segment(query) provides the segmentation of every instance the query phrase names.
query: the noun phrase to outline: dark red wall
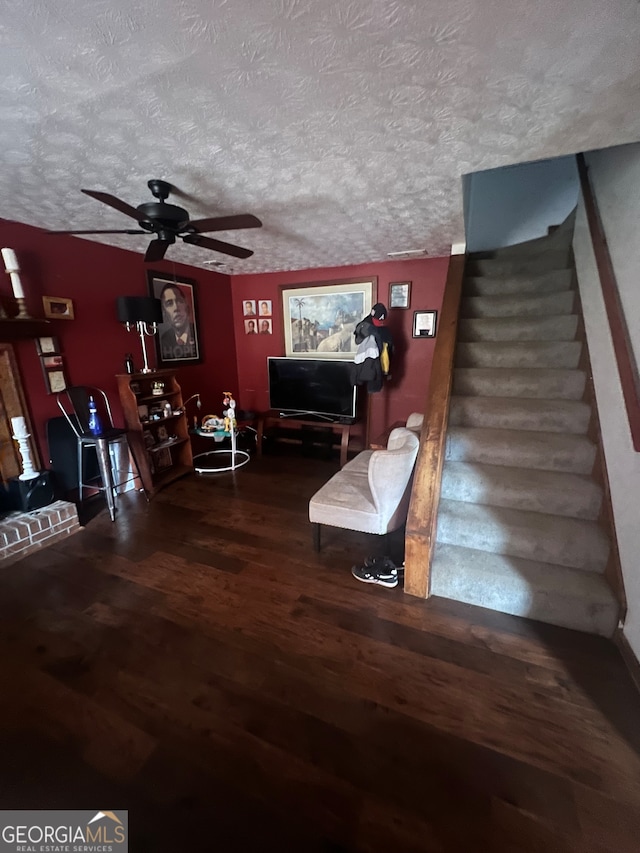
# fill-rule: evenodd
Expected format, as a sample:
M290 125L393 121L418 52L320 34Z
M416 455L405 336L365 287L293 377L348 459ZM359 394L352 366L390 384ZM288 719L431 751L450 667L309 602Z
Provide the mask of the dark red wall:
M284 336L281 287L378 276L378 290L374 300L388 305L390 281L412 281L410 309L390 309L387 323L393 334L395 350L392 366L392 377L381 392L370 396L369 435L374 438L395 421L404 420L411 411L423 411L431 368L435 339L412 339L413 311L419 309L440 311L449 261L448 257L407 261L395 261L346 267L337 267L255 275L238 275L233 277L233 320L237 345L238 391L238 408L261 410L268 409L267 356L284 356ZM273 300L273 335L245 335L242 304L245 299Z
M435 339L412 339L413 310L441 308L449 258L441 258L250 275L228 276L166 261L151 266L161 272L194 279L197 285L199 331L204 363L180 368L178 376L185 397L200 391L204 414L221 412L223 390L235 391L238 409L265 410L268 406L266 360L268 355L285 355L281 287L286 286L377 276L379 286L373 300L388 303L390 281L412 281L410 309L391 309L387 323L393 334L396 351L392 364L392 377L380 393L370 397L369 433L373 438L396 420L404 420L411 411L422 411L429 380ZM146 269L141 254L69 236L55 235L26 225L0 220L0 245L16 250L29 310L33 317L43 317L42 295L72 298L76 319L52 321L50 334L60 338L68 379L73 384L91 384L104 388L113 400L117 423L122 422L114 375L124 371L124 353L132 352L137 368L142 365L140 341L135 332L128 333L117 320L115 302L118 295L146 295ZM45 438L46 420L59 415L54 396L47 395L34 340L14 344L42 463L47 465L48 455ZM246 299L270 299L273 304L273 335L245 336L241 302ZM10 278L0 273L0 294L11 295ZM150 364L155 365L155 344L149 340Z
M52 321L50 334L59 337L69 382L73 384L89 384L101 387L110 395L117 424L122 422L114 374L124 372L124 353L131 352L138 370L142 365L142 353L139 336L128 331L117 320L115 302L118 295L147 295L146 268L140 253L107 246L75 237L56 235L26 225L0 220L0 246L14 249L21 267L21 277L30 314L35 317L43 317L42 295L72 298L76 319ZM213 272L165 261L151 266L155 270L196 280L199 330L204 360L202 364L179 368L178 375L185 397L196 392L202 393L203 413L221 411L223 389L238 387L230 277ZM16 342L15 349L42 464L47 467L48 455L45 438L46 419L60 415L54 396L47 394L34 340ZM0 265L0 294L11 295L10 280ZM155 347L153 339L148 339L149 362L155 367Z

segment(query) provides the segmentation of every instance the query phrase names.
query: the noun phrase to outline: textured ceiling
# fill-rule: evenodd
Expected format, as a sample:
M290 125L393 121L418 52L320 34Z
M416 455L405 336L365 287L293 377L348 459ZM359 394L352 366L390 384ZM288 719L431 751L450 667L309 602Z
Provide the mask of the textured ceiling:
M640 139L640 3L629 0L334 0L1 0L0 27L0 217L50 229L133 228L136 222L80 193L80 187L109 192L134 206L153 199L146 185L148 178L164 178L179 192L169 200L187 208L192 218L248 212L262 219L264 228L211 235L253 249L255 256L243 261L177 242L166 258L200 267L210 260L225 263L227 272L264 272L384 260L389 252L423 248L433 255L448 254L450 243L463 239L461 175L466 172L633 141ZM101 241L144 253L148 237L103 235Z

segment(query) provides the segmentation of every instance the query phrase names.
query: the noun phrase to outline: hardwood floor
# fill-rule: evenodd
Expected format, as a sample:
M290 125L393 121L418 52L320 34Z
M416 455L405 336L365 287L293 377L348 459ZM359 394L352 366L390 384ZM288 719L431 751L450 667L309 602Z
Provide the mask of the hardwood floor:
M376 550L365 535L327 529L320 555L313 553L307 513L308 498L337 468L337 462L301 458L298 450L286 447L231 474L184 478L157 495L149 505L138 494L122 496L115 524L104 509L78 535L0 570L1 808L128 808L132 851L332 851L504 853L637 851L640 843L640 701L614 645L600 639L442 600L420 601L393 590L357 583L349 573L352 565Z

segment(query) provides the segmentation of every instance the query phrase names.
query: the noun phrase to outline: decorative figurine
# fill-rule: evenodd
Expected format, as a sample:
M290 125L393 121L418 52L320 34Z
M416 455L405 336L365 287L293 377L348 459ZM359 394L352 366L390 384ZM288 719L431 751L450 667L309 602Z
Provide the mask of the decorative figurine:
M236 404L231 392L224 391L223 406L226 408L223 410L224 420L224 432L230 432L235 428L236 424L235 411Z

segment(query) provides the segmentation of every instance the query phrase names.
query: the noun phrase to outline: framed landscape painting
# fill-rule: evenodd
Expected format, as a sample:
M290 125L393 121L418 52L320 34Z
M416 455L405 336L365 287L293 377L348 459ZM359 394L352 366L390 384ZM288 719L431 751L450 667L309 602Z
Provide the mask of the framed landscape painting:
M355 354L356 346L353 334L357 323L370 314L378 278L374 278L308 285L282 289L285 347L285 356L343 359Z

